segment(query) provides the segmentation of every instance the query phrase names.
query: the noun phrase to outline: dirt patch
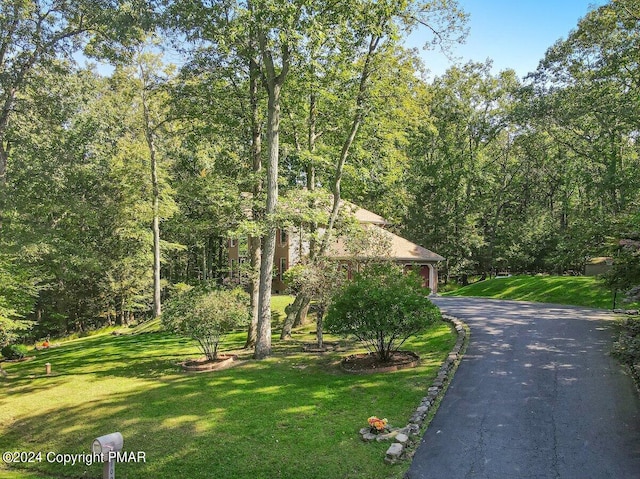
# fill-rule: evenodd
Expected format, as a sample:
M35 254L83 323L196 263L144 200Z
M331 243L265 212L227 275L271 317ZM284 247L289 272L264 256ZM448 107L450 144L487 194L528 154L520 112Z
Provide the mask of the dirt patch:
M366 374L380 372L390 372L402 369L415 367L419 364L420 360L418 355L410 351L398 351L393 354L389 361L381 362L376 353L370 353L356 354L345 357L341 362L342 369L349 373L360 374Z
M209 360L205 357L193 360L188 360L181 363L180 364L185 371L194 372L212 371L224 369L231 367L234 361L238 359L238 355L219 355L217 360Z
M339 343L335 342L326 342L326 340L323 344L323 348L318 348L317 342L311 343L303 343L303 351L311 353L321 353L333 351L336 351L340 349Z

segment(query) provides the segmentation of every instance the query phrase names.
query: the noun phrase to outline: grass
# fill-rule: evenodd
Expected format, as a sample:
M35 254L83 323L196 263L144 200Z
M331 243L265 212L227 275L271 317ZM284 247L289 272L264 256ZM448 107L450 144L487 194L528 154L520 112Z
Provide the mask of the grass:
M613 295L596 277L550 276L512 276L514 277L487 280L475 283L459 289L443 294L445 296L470 296L561 304L582 306L596 308L611 309L613 304ZM621 305L621 298L618 298L617 307Z
M27 362L2 364L9 376L0 380L0 450L69 453L87 453L94 437L119 430L124 436L125 450L146 452L146 463L117 464L118 477L130 479L151 477L174 478L401 478L409 464L387 466L382 462L388 443L362 443L357 432L371 415L386 416L393 425L404 425L426 392L441 363L456 340L448 324L438 324L403 347L418 352L424 360L418 368L364 376L344 374L337 366L341 357L351 352L316 354L301 353L301 342L312 341L311 326L295 331L293 342L273 340L274 356L264 361L252 361L249 353L240 351L242 361L229 370L186 375L176 363L199 354L193 342L161 332L118 336L104 335L75 339L50 350L32 352L35 358ZM100 465L60 465L44 461L10 469L0 464L0 477L31 479L100 477ZM239 332L225 337L223 350L238 350L244 342L246 334ZM44 363L51 362L54 375L44 376Z

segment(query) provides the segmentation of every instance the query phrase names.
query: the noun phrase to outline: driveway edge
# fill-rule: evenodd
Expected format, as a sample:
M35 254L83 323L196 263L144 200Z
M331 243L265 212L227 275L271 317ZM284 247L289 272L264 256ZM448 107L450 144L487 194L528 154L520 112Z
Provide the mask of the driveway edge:
M436 377L429 388L427 396L423 397L419 405L406 426L400 430L395 442L387 449L385 459L386 464L394 464L400 461L413 458L418 443L417 439L423 435L434 416L443 397L453 377L468 346L470 335L470 329L462 320L450 315L443 315L441 319L452 324L457 334L456 343L442 364Z

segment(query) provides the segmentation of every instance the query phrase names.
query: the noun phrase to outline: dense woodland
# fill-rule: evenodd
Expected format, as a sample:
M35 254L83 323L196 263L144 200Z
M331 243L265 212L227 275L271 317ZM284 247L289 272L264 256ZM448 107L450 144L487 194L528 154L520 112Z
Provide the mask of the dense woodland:
M610 284L623 291L640 282L637 249L640 238L640 0L615 0L589 13L568 36L550 47L537 70L520 80L513 71L493 72L489 62L459 65L429 81L418 53L403 46L406 34L418 27L431 34L431 48L446 50L465 38L465 15L453 1L366 0L342 1L271 0L233 1L0 0L0 329L2 342L15 337L39 338L159 315L162 301L182 284L224 279L227 274L226 241L230 236L249 237L248 289L252 292L256 358L270 354L270 288L276 227L306 222L312 231L320 219L301 213L301 203L312 208L324 191L334 204L342 197L389 218L396 232L446 257L440 276L449 281L495 271L564 273L581 270L590 256L615 255L624 266ZM338 227L336 207L320 221ZM320 238L313 255L321 258L326 238ZM97 64L85 67L85 57Z

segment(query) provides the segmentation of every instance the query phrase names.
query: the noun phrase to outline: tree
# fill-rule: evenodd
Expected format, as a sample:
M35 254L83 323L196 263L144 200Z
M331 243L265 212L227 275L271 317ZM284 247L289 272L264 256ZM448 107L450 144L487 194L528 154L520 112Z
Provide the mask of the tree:
M538 129L550 136L555 145L559 168L564 174L554 176L565 182L559 190L561 197L551 201L562 206L560 214L564 232L559 239L558 250L573 251L577 262L583 263L589 255L602 255L607 248L606 237L614 233L618 220L633 211L637 201L640 184L636 171L640 166L636 140L640 111L637 100L640 90L638 71L638 46L639 6L636 0L617 0L602 6L588 13L566 40L559 41L549 49L537 70L531 77L529 106L532 113L531 117Z
M255 357L260 359L269 356L271 345L271 312L270 308L271 284L276 238L276 227L270 219L276 212L278 193L278 175L280 112L281 89L288 75L292 55L300 38L299 31L304 30L302 21L308 14L308 6L303 2L277 2L276 6L257 0L244 5L234 3L223 6L218 5L210 7L201 3L186 3L176 2L175 9L184 14L185 21L179 26L194 37L211 42L218 49L213 53L224 58L240 58L245 65L252 64L252 77L258 73L267 94L266 153L265 165L266 175L265 187L266 199L264 211L266 222L265 234L262 241L258 303L258 318ZM255 170L259 164L254 163Z
M428 3L408 1L404 2L378 2L373 6L366 2L361 5L362 10L357 12L358 27L356 37L364 48L364 52L361 58L362 66L357 79L357 87L354 97L355 103L339 154L336 160L332 183L333 205L327 228L320 247L320 254L326 252L341 202L341 183L345 165L354 141L368 110L369 94L369 81L379 59L377 53L384 46L391 48L401 28L408 31L420 24L426 26L434 35L433 42L445 50L454 41L461 41L465 34L463 27L466 17L458 9L457 2L432 2Z
M61 62L55 70L38 69L32 73L30 85L21 97L22 114L15 116L9 131L12 139L12 174L5 185L8 197L3 214L5 219L0 240L3 251L9 251L19 267L33 271L40 294L23 314L61 332L68 328L85 327L100 316L100 283L103 279L100 268L103 257L98 251L104 238L100 223L110 197L98 179L104 176L103 164L96 160L96 143L92 143L95 125L86 113L94 104L88 100L90 92L101 91L104 86L91 72L70 72L67 65Z
M181 293L174 297L167 305L162 317L162 321L165 328L174 333L195 339L198 343L201 350L209 361L217 361L219 345L222 336L235 328L245 326L248 318L248 296L241 290L208 290L197 287L189 291Z
M169 112L168 103L167 87L169 80L166 76L167 72L161 72L161 66L159 57L140 51L134 58L138 70L137 77L140 84L140 99L142 111L142 127L149 156L152 198L153 270L153 314L156 319L161 315L161 270L160 207L161 199L164 199L165 205L164 218L174 213L166 208L167 201L172 201L168 193L161 194L161 185L167 189L167 185L162 185L159 162L162 154L158 147L159 137L162 133L167 133L167 128L172 120Z
M33 269L27 267L14 256L9 256L4 253L0 255L0 347L4 346L23 334L32 326L31 322L25 319L32 311L38 292L38 278Z
M434 42L445 48L452 42L463 37L464 15L459 11L455 2L374 2L366 2L351 2L349 13L334 23L332 37L322 36L319 47L316 36L311 34L306 55L309 68L302 83L308 87L308 101L300 101L306 119L308 143L305 152L300 144L300 134L294 130L292 134L297 154L305 170L301 176L306 179L307 188L313 189L318 180L327 184L332 194L331 214L317 241L311 241L310 261L321 261L328 249L341 206L342 182L348 158L352 155L359 131L371 113L377 109L381 117L371 119L372 125L384 115L385 105L391 104L390 98L398 99L401 95L393 80L381 73L388 68L395 80L406 67L397 44L401 30L408 31L420 24L427 26L434 35ZM296 297L297 317L301 316L308 306L310 299ZM380 161L393 161L387 157ZM388 139L392 144L397 138ZM313 232L317 225L310 225Z
M447 275L454 274L464 280L467 275L491 269L496 257L495 251L506 210L518 202L514 186L522 165L514 156L512 150L512 135L508 120L511 99L518 86L513 71L506 71L494 76L490 72L490 62L483 64L470 63L461 67L453 67L442 77L435 80L428 97L430 117L412 133L410 145L411 166L409 172L409 190L413 197L413 203L408 209L406 228L408 236L418 243L427 244L447 258Z
M614 293L614 299L617 292L625 293L627 302L640 301L640 214L636 208L636 211L623 218L618 227L619 234L615 238L613 247L611 251L614 260L612 269L605 275L607 284L610 286Z
M22 1L1 0L0 5L0 30L4 31L0 44L0 214L2 214L12 141L7 135L11 118L16 114L20 94L25 92L33 78L34 71L37 67L54 68L59 56L70 59L75 51L94 34L99 33L99 39L94 38L92 44L96 50L107 43L110 36L116 32L122 41L138 34L139 30L147 24L144 9L124 8L107 0L91 1L78 0L70 1L55 0L42 2L32 0ZM0 215L0 226L3 219Z
M322 261L316 261L295 267L287 270L285 280L289 287L296 292L297 297L308 298L315 303L316 319L316 333L318 350L324 348L323 326L325 313L331 302L332 297L346 279L346 271L337 263L326 258ZM290 338L291 328L293 321L288 315L282 331L281 339Z

